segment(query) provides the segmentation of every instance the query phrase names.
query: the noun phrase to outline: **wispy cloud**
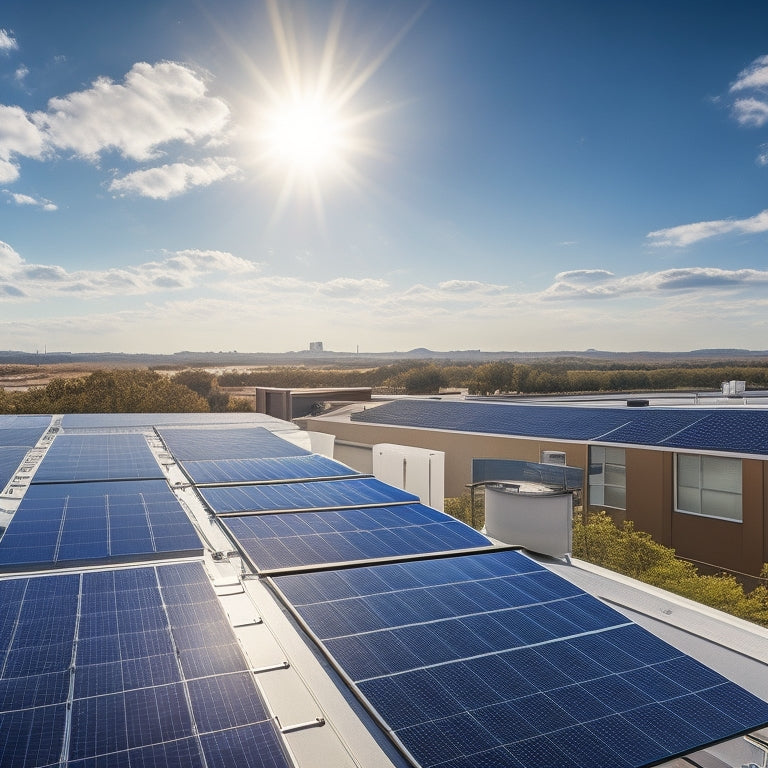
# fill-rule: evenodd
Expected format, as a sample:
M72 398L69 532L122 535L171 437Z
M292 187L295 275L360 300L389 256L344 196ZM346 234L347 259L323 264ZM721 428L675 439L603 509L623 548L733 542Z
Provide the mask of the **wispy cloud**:
M186 250L164 254L163 258L134 266L101 270L88 270L70 271L58 265L44 265L27 263L9 244L0 242L0 283L8 296L32 300L39 300L53 296L77 296L81 298L99 298L129 295L145 295L162 291L192 288L218 274L228 279L233 275L256 275L261 265L226 252L213 250Z
M735 92L754 88L759 89L768 87L768 55L763 55L754 60L750 65L740 72L736 79L730 88L730 92Z
M660 295L670 291L693 292L701 290L709 292L721 289L750 288L768 285L768 271L750 269L730 270L706 267L691 267L641 273L620 277L611 272L602 270L581 270L559 273L551 286L542 293L541 297L546 300L569 299L606 299L636 295Z
M29 195L17 193L9 193L11 201L17 205L24 206L31 206L38 207L45 211L54 211L58 210L58 206L46 199L37 199Z
M0 29L0 52L9 52L18 49L18 44L12 32L5 29Z
M166 200L184 193L195 187L205 187L215 182L238 173L239 169L232 159L225 158L208 158L197 164L183 163L179 162L145 170L135 171L113 181L109 186L109 190L120 195L133 194L149 198Z
M722 235L734 233L743 234L753 234L768 231L768 209L752 217L740 220L734 219L728 219L698 222L650 232L646 236L652 245L663 247L684 247L703 240Z

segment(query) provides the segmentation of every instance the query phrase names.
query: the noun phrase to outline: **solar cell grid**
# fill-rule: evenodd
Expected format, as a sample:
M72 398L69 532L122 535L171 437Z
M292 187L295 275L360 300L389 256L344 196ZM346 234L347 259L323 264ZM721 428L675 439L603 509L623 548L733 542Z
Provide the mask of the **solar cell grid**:
M62 764L80 767L166 765L155 761L183 757L185 767L206 762L209 767L250 764L263 758L267 765L288 766L274 722L269 717L236 640L200 563L172 565L0 581L0 726L0 766L58 766L67 731L69 747ZM164 590L201 592L205 599L194 604L192 617L183 603L166 606ZM225 754L216 751L223 732L241 730L243 737L224 742ZM182 634L191 650L178 653L174 633ZM175 624L202 616L206 623ZM238 754L238 749L248 747L254 754Z
M374 478L327 480L285 484L208 487L200 489L201 495L216 514L278 510L335 508L383 505L395 503L418 502L418 497L410 493L393 487Z
M211 461L183 461L183 468L196 485L244 482L266 482L271 481L350 476L360 474L345 465L323 456L312 454L308 455L270 458L230 459Z
M768 705L657 638L515 550L308 574L274 576L273 582L353 686L368 701L407 752L422 766L478 766L504 757L504 765L640 766L699 748L712 741L763 726L768 722ZM624 718L645 735L624 752L618 726ZM516 601L504 608L485 596L512 585L521 587L510 593ZM717 720L717 710L727 715L726 724L707 731L701 723ZM605 723L605 733L593 724Z
M57 564L93 560L100 561L156 553L196 553L202 551L202 545L188 517L164 480L30 485L0 542L0 568L8 569L36 564ZM155 525L160 529L155 536Z
M303 449L263 427L239 427L200 429L176 427L164 427L157 430L169 450L177 461L188 461L284 457L309 455L310 451Z
M35 473L32 482L36 484L56 482L73 482L128 479L163 479L162 472L143 435L130 433L79 435L60 433L55 438Z
M223 518L223 524L260 571L283 568L445 551L489 546L490 542L480 533L445 514L419 504L410 504L401 506L234 517Z

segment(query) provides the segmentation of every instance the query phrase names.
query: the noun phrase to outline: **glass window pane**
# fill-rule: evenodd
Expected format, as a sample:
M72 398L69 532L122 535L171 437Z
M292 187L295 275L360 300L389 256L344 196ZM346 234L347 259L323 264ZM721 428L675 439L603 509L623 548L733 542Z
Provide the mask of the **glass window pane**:
M625 486L626 482L625 476L626 474L626 470L624 466L619 466L612 464L606 464L605 469L605 483L612 485Z
M620 509L625 509L626 505L626 493L624 487L612 486L605 486L605 504L608 506Z
M740 521L742 520L741 495L716 491L704 490L702 493L702 506L705 514L717 517Z
M589 492L589 501L590 505L602 505L605 503L604 498L604 485L590 485Z
M695 455L678 454L677 459L677 470L678 485L692 487L700 487L700 457Z
M609 463L616 464L625 465L625 449L621 448L605 448L605 461Z
M704 488L740 494L742 489L741 466L741 460L728 458L703 456L702 461L702 484Z
M677 508L683 511L700 514L701 512L700 495L699 488L678 487Z

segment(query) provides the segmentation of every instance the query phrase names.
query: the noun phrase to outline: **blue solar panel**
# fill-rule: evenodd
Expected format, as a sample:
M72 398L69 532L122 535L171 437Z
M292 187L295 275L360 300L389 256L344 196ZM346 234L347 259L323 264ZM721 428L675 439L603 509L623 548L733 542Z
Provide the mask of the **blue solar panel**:
M261 424L268 423L290 431L296 429L294 425L279 421L268 415L257 413L233 413L154 413L150 414L128 413L67 414L62 417L62 427L66 430L91 430L121 428L147 429L157 426L171 426L176 425L191 426L195 425L206 426L213 424L221 425L232 424Z
M223 514L250 511L256 512L274 510L335 508L383 505L397 503L418 502L418 497L410 493L393 487L374 478L367 477L359 479L347 479L259 485L208 487L200 489L201 495L216 514Z
M157 430L168 449L177 461L188 461L257 458L270 458L307 455L311 452L303 449L263 427L199 428L166 427Z
M345 465L323 456L315 454L311 455L260 459L236 459L209 461L184 462L182 467L196 485L246 482L265 482L279 480L294 480L318 478L350 476L360 474Z
M164 480L147 480L103 483L43 484L30 486L0 541L0 569L45 564L61 564L88 561L124 560L149 554L170 555L202 553L202 545L188 517Z
M223 523L259 571L313 565L490 546L490 541L477 531L445 514L420 504L409 504L400 506L236 517L225 518Z
M444 402L428 400L399 400L353 414L351 419L358 422L447 430L625 444L654 445L705 450L712 450L764 454L768 452L768 411L727 409L723 411L707 409L637 408L608 408L472 402Z
M418 765L469 768L480 765L643 766L768 724L768 705L631 622L627 618L514 550L421 561L274 577L273 581L326 651ZM501 606L497 595L509 595L511 602Z
M11 627L0 647L0 766L48 766L60 764L78 768L121 765L163 768L168 765L221 767L237 765L289 766L279 734L266 709L200 562L172 565L0 581L0 627ZM176 638L186 636L200 658L206 656L205 642L192 640L195 627L216 625L216 641L240 656L235 670L218 670L209 676L186 673ZM179 613L185 592L195 595L195 604L206 625L187 624L191 615ZM7 661L13 656L28 659L20 666ZM216 647L212 649L211 667L216 665Z
M33 478L33 483L67 482L132 479L148 479L163 478L163 474L143 435L128 433L80 435L58 434L44 457Z

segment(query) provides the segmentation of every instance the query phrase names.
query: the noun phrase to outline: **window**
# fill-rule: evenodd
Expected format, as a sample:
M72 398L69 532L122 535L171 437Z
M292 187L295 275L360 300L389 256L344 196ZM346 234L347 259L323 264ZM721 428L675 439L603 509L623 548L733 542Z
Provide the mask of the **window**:
M742 468L740 459L722 457L682 454L677 454L676 511L742 522Z
M593 506L605 506L620 509L626 509L626 474L625 449L619 448L596 446L590 446L589 482L589 504Z

